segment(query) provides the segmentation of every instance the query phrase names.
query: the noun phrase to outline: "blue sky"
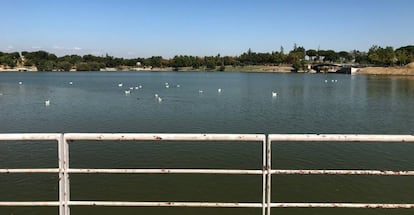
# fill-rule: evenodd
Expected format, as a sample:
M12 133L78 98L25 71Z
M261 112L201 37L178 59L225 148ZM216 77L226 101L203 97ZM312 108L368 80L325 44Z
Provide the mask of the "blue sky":
M355 49L368 50L371 45L390 46L397 47L414 44L414 0L249 0L80 0L0 0L1 9L0 16L2 23L0 29L0 52L45 50L59 55L91 53L97 55L107 54L127 58L159 55L168 58L177 54L198 55L238 55L250 48L257 52L265 52L278 51L282 45L286 51L292 50L294 42L308 49L329 49L349 51Z

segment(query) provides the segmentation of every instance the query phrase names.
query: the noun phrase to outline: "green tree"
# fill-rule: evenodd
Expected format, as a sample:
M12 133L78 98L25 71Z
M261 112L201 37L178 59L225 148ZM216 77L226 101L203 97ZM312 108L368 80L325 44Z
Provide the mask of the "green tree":
M147 64L148 62L149 66L156 67L162 67L162 57L160 56L153 56L147 59Z
M284 52L284 48L282 45L280 48L279 55L280 63L286 63L286 54Z
M271 56L270 63L275 64L280 64L284 61L283 60L280 53L278 52L274 52L276 51L272 52L270 58Z
M100 61L99 57L89 54L85 55L82 57L84 62L87 62Z
M25 56L24 57L30 52L24 51L22 51L21 54L21 56ZM0 51L0 55L1 57L1 53Z
M316 57L318 53L317 52L317 51L313 49L310 49L306 51L306 55L308 56L311 61L312 61L316 58L313 57Z
M55 70L56 66L56 63L54 61L48 60L39 60L41 61L37 61L35 65L36 65L38 71L51 71Z
M47 60L46 62L45 60L44 67L45 69L42 71L51 71L55 70L56 66L56 62L51 60Z
M69 62L73 65L75 65L81 62L82 62L82 57L78 55L70 55L70 59Z
M58 58L57 57L55 54L49 54L47 59L51 61L57 61Z
M357 50L353 50L351 56L352 54L353 59L355 59L355 63L362 64L360 65L365 65L369 63L368 54L365 52L361 52Z
M297 44L294 44L294 48L291 52L292 54L292 52L296 53L297 57L298 57L302 60L304 60L306 55L306 51L304 47L301 46L297 46Z
M195 57L194 61L192 63L192 68L195 69L199 69L201 65L202 67L203 63L203 59L199 57Z
M325 50L324 57L324 61L327 62L325 61L330 62L337 62L339 59L339 55L333 50L327 50L326 52Z
M402 50L397 50L395 53L397 60L400 65L400 66L404 65L408 63L409 57L408 52L406 50L400 49Z
M300 70L304 68L305 61L306 51L304 47L298 46L295 42L293 50L289 52L288 57L287 55L286 61L287 63L292 64L292 66L296 72L297 71Z
M26 57L32 59L36 60L34 61L46 60L48 59L49 53L45 51L39 50L41 51L39 51L28 53L28 55L24 57Z
M395 62L395 53L393 47L389 46L382 50L384 51L381 54L382 59L383 63L387 66L393 66Z
M20 53L18 52L13 52L8 54L11 59L16 60L20 59Z
M56 62L57 58L55 54L49 54L48 52L40 50L40 51L31 52L27 52L27 51L22 52L22 57L23 55L25 59L24 64L26 66L30 66L35 65L39 71L51 71L55 69Z
M1 53L0 56L0 64L2 64L12 68L16 67L18 61L19 63L20 59L20 54L17 52L14 52L10 53Z
M374 45L369 49L368 54L368 58L370 62L371 63L375 65L382 66L390 66L394 64L395 60L395 54L393 48L389 46L385 48L375 45Z
M191 60L188 59L188 56L178 55L180 56L176 55L172 60L172 61L171 65L178 70L182 67L186 67L191 65Z
M0 64L3 64L9 67L14 68L16 65L16 61L13 59L8 55L4 55L0 57Z
M352 55L348 52L344 51L340 51L339 53L338 51L338 56L342 62L349 62L353 60L353 59Z
M72 67L72 64L70 62L66 61L59 61L57 64L57 68L62 71L70 71Z
M407 63L412 62L414 62L414 45L409 45L411 46L407 46L401 47L397 49L396 48L396 52L398 51L400 53L403 51L405 51L406 55L408 56Z
M214 57L206 57L204 58L205 62L205 65L207 70L215 70L216 68L216 63Z
M100 69L104 67L104 64L96 61L91 61L93 62L88 62L89 70L92 71L100 71Z
M35 64L30 60L25 59L24 63L22 64L25 66L32 66Z
M91 70L89 64L84 62L79 62L81 63L76 64L76 70L79 71L89 71Z
M247 52L243 53L242 54L239 58L242 63L247 65L251 65L254 64L254 58L256 54L255 52L251 52L253 51L249 48Z
M318 61L323 60L324 60L326 52L325 50L317 50L317 57L316 58Z
M304 65L304 60L302 58L303 55L299 52L290 52L286 58L286 62L289 64L291 64L295 71L297 71L303 69Z

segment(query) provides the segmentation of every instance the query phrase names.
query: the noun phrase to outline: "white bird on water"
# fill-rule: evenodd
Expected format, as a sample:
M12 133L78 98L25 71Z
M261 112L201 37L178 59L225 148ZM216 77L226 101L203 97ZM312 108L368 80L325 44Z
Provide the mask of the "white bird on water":
M158 99L158 102L162 102L162 98L160 97L156 98Z
M71 81L68 83L71 85L73 85L73 82Z
M199 90L200 95L202 92L203 94L203 90Z
M157 94L154 95L156 99L157 98L160 96Z
M272 91L272 97L275 97L279 94L277 92Z
M20 81L17 83L20 85L22 85L22 82Z
M220 87L218 90L218 93L221 93L222 89Z
M46 100L45 102L45 106L49 106L50 104L50 100Z
M129 90L125 90L125 92L124 90L125 94L130 94L132 92Z
M141 85L139 85L140 90L142 88L144 87Z
M180 87L179 83L178 85L176 85L177 88L181 88Z

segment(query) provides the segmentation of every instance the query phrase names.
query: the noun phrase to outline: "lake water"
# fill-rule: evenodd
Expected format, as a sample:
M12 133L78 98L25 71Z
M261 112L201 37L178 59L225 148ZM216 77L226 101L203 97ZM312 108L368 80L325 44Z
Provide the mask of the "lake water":
M414 134L414 77L319 74L232 73L208 72L92 72L60 73L0 73L0 133L45 132L123 132L146 133L308 133ZM71 200L160 201L261 202L261 176L207 175L95 175L71 174ZM261 169L261 145L256 143L180 143L110 142L78 141L70 144L71 168L229 168ZM383 176L273 176L272 187L272 202L353 202L376 203L414 203L414 177L408 176L387 177ZM414 144L402 143L280 143L273 146L273 168L302 169L358 169L413 170L414 156ZM58 180L56 174L0 174L0 201L53 201L58 199ZM57 146L51 142L9 142L0 142L0 168L57 168ZM72 214L261 214L259 209L145 208L71 207ZM345 209L272 209L273 214L412 214L413 210ZM0 214L57 214L57 208L29 207L20 208L0 207ZM134 87L130 94L124 94L130 87ZM156 99L155 94L162 98L161 103ZM272 97L272 91L279 93L276 97ZM50 106L45 105L45 100L50 100ZM141 89L135 90L141 84Z

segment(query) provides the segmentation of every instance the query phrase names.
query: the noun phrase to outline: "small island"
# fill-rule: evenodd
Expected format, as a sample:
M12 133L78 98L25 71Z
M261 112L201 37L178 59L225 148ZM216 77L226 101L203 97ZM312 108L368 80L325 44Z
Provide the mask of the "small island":
M54 54L42 50L31 52L24 51L7 53L0 51L0 71L189 71L268 72L279 72L326 73L330 72L343 73L366 74L409 75L414 75L414 45L403 46L396 49L389 46L384 48L376 45L373 46L366 52L356 50L350 51L343 51L306 49L295 44L292 50L286 53L283 47L280 47L279 51L275 51L264 53L255 52L250 49L238 56L222 56L218 54L214 56L199 56L177 55L170 59L166 59L161 56L154 56L146 58L132 58L128 59L111 56L107 54L103 56L96 56L89 54L81 56L73 54L59 57Z

